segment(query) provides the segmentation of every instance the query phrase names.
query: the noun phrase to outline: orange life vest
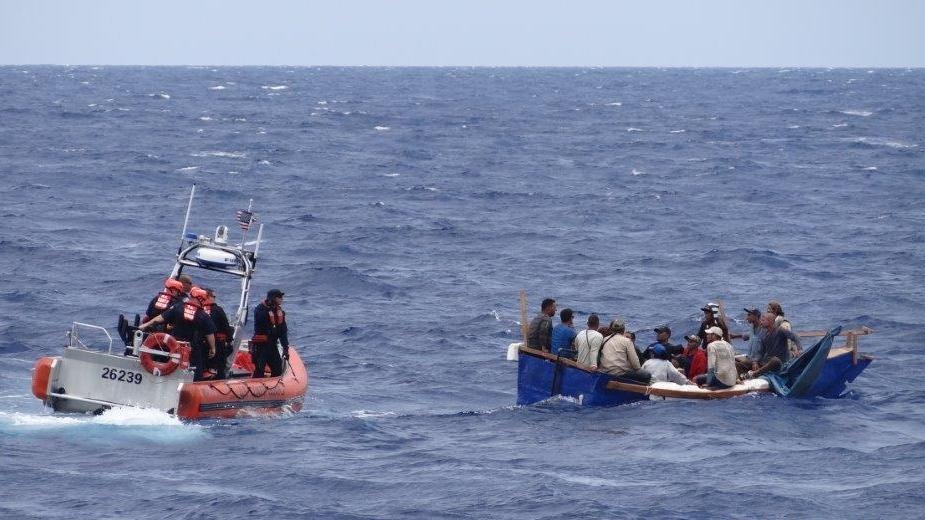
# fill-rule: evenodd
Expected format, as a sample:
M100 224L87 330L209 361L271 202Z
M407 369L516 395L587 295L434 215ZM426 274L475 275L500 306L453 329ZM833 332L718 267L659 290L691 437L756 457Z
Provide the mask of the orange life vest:
M195 318L196 312L201 307L199 302L194 298L190 298L184 303L183 310L183 318L188 321L192 322Z
M281 307L274 308L268 307L268 318L271 325L275 327L281 325L285 320L285 314Z
M173 295L167 292L163 291L157 294L157 300L155 301L154 308L160 311L163 311L169 308L174 299Z

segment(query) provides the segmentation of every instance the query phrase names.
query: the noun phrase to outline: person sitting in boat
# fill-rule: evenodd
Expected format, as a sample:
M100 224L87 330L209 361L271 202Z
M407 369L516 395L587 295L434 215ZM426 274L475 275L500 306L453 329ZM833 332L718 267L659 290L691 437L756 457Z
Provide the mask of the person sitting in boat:
M660 344L656 344L651 348L646 351L650 351L651 357L644 362L641 369L649 373L652 379L651 382L673 382L680 385L692 384L683 374L679 372L671 362L671 355L664 345Z
M684 367L685 373L689 380L693 380L700 375L706 373L708 364L706 352L701 345L701 338L695 334L685 335L686 344L682 356L680 356L681 362Z
M767 311L760 318L760 325L768 330L761 342L758 360L751 363L750 370L744 374L744 378L754 378L770 372L777 372L790 358L788 344L788 340L796 343L797 348L802 349L800 339L792 331L783 329L775 326L776 314ZM745 367L739 364L740 370Z
M251 341L251 351L255 366L253 377L265 377L265 367L269 365L271 372L271 377L277 377L283 374L283 365L278 346L280 343L283 348L283 359L289 360L289 351L288 328L285 318L285 313L281 306L283 301L284 293L278 289L271 289L267 294L266 299L256 306L254 313L254 334Z
M177 303L158 316L139 325L139 329L144 330L153 325L164 323L172 325L171 334L178 340L188 342L191 348L190 364L194 367L194 381L201 380L208 360L215 356L215 326L212 320L202 307L202 303L206 298L206 292L198 288L192 288L191 296L184 301Z
M761 312L756 308L749 309L745 308L746 315L745 319L750 327L749 331L741 336L747 343L748 352L741 361L746 361L750 363L758 360L759 356L762 338L766 335L767 330L760 325L760 320Z
M735 352L731 344L723 339L724 332L719 326L709 327L705 332L708 340L707 351L708 368L706 373L696 377L695 381L698 385L716 388L728 388L736 384L737 374L735 360Z
M724 333L723 339L728 341L730 338L727 326L720 317L721 314L719 305L709 301L701 310L705 314L697 334L701 339L701 343L704 348L707 346L707 340L705 332L706 329L715 326L720 327Z
M571 359L575 358L577 353L572 345L577 334L574 328L573 321L573 310L567 307L560 312L560 323L554 327L551 336L551 353Z
M161 314L181 300L181 294L183 287L181 282L172 278L168 278L165 282L163 291L159 292L150 302L147 308L143 321L148 321Z
M670 357L680 356L683 353L684 347L680 345L676 345L670 342L671 330L667 325L662 325L655 328L654 331L656 334L656 341L650 344L642 353L642 359L646 360L654 358L654 348L659 345L660 345L668 352Z
M578 333L574 341L574 344L577 351L577 362L590 366L592 370L596 370L601 346L603 340L603 336L598 330L600 323L599 317L595 314L591 314L587 320L587 329Z
M775 300L771 300L767 305L767 312L772 312L775 316L775 326L784 330L792 331L792 324L785 316L781 304ZM791 357L795 357L799 356L801 352L801 348L792 342L788 341L788 349Z
M222 307L216 303L215 291L211 288L204 288L207 297L203 303L203 310L210 316L216 329L215 335L216 355L208 361L208 368L214 371L215 375L215 379L224 379L226 375L227 359L231 352L232 347L231 343L234 333L233 328L231 327L226 313Z
M621 320L613 320L610 325L611 334L602 340L601 357L599 364L600 370L608 374L648 384L650 379L650 374L642 370L635 347L630 339L625 336L625 323Z
M531 348L547 351L551 351L551 338L553 329L552 318L555 314L557 309L555 300L551 298L545 298L541 304L541 311L530 323L528 335L528 342L527 346Z

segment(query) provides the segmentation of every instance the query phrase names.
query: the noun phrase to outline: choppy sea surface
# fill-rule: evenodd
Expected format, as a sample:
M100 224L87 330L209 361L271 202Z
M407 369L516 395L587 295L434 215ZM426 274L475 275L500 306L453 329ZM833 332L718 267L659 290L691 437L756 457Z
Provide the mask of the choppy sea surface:
M16 67L0 67L0 515L18 519L309 518L911 518L925 506L925 397L922 348L925 331L925 70L212 68ZM38 357L60 353L72 320L115 328L117 314L142 312L172 266L190 187L198 185L190 230L207 235L251 200L266 230L253 290L284 289L293 343L308 362L312 380L303 411L279 417L184 423L153 410L112 410L95 417L51 414L30 393L31 368ZM653 340L652 326L668 322L676 340L697 327L702 304L722 299L736 330L743 330L742 310L777 298L798 330L867 326L876 332L861 339L861 349L877 358L843 399L803 401L764 396L712 402L662 401L609 409L585 408L564 399L516 407L516 364L504 360L507 344L519 338L518 290L526 289L532 316L546 295L585 318L591 312L625 319L642 346ZM219 289L219 300L233 309L232 289Z

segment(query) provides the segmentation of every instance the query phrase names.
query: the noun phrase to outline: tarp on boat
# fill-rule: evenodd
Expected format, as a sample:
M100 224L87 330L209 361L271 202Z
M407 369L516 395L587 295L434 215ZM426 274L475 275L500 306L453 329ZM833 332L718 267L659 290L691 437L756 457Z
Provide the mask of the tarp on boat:
M836 326L810 348L805 350L800 356L786 365L780 372L763 376L770 382L775 393L784 397L798 398L808 396L815 382L821 373L826 362L834 339L841 331L841 326Z

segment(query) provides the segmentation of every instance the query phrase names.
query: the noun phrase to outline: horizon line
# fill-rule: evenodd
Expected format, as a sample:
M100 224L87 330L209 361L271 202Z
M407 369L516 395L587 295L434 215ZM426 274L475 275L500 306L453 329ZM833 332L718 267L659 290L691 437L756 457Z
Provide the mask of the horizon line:
M175 67L198 68L230 68L251 67L274 68L429 68L437 69L464 68L474 69L478 68L495 69L505 68L554 69L714 69L750 69L754 70L771 69L798 69L855 70L865 69L882 70L910 70L925 69L925 65L902 66L898 65L859 65L843 66L821 65L589 65L585 64L569 65L479 65L463 64L441 65L393 65L321 64L146 64L142 63L130 64L81 63L4 63L0 67Z

